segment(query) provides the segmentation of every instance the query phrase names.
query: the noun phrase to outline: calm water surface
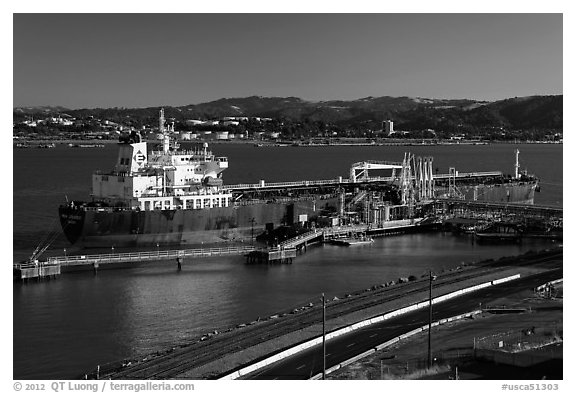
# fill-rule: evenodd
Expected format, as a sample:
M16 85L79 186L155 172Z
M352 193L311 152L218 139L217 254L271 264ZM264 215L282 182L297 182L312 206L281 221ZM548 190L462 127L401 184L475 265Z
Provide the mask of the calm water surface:
M547 247L546 243L526 242L520 245L481 246L464 237L441 234L417 234L377 239L372 245L355 248L343 248L325 245L311 248L291 265L275 266L247 266L239 256L186 261L180 273L170 264L157 263L130 269L102 271L96 276L86 272L67 274L55 281L13 286L14 378L67 378L79 375L97 365L166 348L215 329L219 330L318 300L321 291L329 296L340 295L413 274L419 276L431 268L437 271L455 266L464 261L474 261L522 253L529 250ZM61 146L54 149L14 149L14 260L26 259L41 239L48 238L52 229L58 234L57 206L66 199L86 199L90 188L90 176L94 169L111 169L116 157L116 144L102 149L71 149ZM223 176L226 183L312 179L327 179L347 175L351 163L368 159L401 160L406 147L255 148L250 145L221 144L211 146L215 154L230 157L230 167ZM474 146L409 147L417 155L433 155L441 173L453 165L460 171L501 170L512 173L515 145ZM543 180L542 192L536 195L536 203L562 206L562 145L520 145L522 164ZM52 252L62 255L63 248L73 249L60 234L53 243Z

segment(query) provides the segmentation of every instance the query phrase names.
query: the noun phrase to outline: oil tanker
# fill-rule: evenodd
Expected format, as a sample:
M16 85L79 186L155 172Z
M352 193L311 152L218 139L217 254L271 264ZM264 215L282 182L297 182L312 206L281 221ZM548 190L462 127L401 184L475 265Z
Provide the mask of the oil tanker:
M107 172L96 171L92 176L92 193L90 201L71 201L59 207L59 217L64 234L71 243L87 247L138 247L211 244L244 241L265 234L271 235L280 227L307 227L362 223L378 226L388 221L416 218L424 210L412 208L437 198L452 197L474 200L519 203L532 203L539 180L525 174L508 177L499 172L438 175L432 175L432 158L417 158L406 154L402 162L368 161L351 165L350 178L285 183L234 185L223 185L222 173L228 166L228 158L214 156L205 142L201 147L190 150L182 149L170 138L171 128L165 125L164 113L161 109L159 127L163 139L158 149L149 149L137 132L120 136L117 161L113 169ZM374 169L389 171L385 177L370 177L368 171Z

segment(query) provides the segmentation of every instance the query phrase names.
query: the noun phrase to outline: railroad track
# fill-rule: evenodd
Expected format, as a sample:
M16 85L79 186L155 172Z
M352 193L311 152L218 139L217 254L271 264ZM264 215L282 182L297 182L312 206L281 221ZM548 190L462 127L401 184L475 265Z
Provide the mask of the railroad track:
M175 349L146 361L108 373L100 373L100 378L125 379L167 379L176 377L186 371L209 363L230 354L279 337L291 332L318 324L321 319L322 308L317 304L296 313L292 310L278 313L278 318L265 320L230 334L225 333L213 336L206 341L198 341L188 346ZM348 314L427 291L429 282L422 279L408 283L358 292L336 301L327 301L326 312L327 322ZM434 285L435 289L459 282L506 270L512 266L546 266L556 261L561 268L562 249L542 255L537 254L488 262L470 266L466 269L447 272L440 275Z

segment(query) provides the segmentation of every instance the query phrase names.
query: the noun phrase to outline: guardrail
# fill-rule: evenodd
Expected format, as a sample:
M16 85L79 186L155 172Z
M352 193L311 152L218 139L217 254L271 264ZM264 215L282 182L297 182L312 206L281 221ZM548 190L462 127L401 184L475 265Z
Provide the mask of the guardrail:
M355 362L356 361L368 356L378 351L393 345L412 336L428 330L429 326L427 324L422 326L385 342L360 354L355 356L327 369L326 370L326 375ZM439 320L432 323L430 327L434 327L457 320L470 317L482 313L481 309L475 311L458 315L452 317ZM310 378L310 380L318 380L322 378L322 372Z
M264 367L316 345L322 343L323 337L320 336L313 339L290 348L283 351L270 357L219 378L220 379L236 379ZM421 308L428 307L430 301L427 300L380 315L336 330L327 334L325 338L326 341L361 328L416 310ZM436 304L454 297L460 296L470 292L475 291L504 282L520 278L520 273L512 276L506 277L498 280L494 280L484 283L456 291L437 297L432 300L432 304ZM409 332L399 337L408 338Z

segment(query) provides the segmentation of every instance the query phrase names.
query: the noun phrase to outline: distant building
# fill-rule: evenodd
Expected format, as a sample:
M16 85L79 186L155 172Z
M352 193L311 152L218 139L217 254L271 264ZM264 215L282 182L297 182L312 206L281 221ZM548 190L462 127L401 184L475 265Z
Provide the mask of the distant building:
M393 121L389 120L387 120L382 123L382 126L384 134L384 135L389 136L393 134L394 134L394 132Z
M192 120L187 120L184 122L188 125L201 125L205 123L205 122L201 120L191 119Z
M219 140L228 140L229 138L229 132L227 131L220 131L216 133L216 139Z
M184 141L185 140L190 140L191 138L191 132L181 132L179 135L180 140Z

